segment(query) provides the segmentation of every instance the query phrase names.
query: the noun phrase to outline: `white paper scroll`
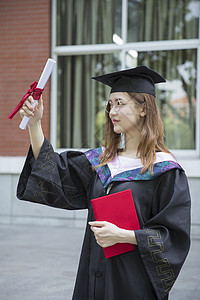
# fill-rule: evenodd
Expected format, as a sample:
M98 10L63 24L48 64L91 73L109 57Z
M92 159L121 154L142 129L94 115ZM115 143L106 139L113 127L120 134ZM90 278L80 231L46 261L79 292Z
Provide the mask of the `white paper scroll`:
M53 70L54 64L55 66L56 61L50 58L49 58L44 68L37 85L37 88L44 89L45 86L47 81L49 78ZM29 117L24 116L19 126L20 129L26 129L26 127L30 119ZM33 108L34 107L35 107L38 101L36 100L34 100Z

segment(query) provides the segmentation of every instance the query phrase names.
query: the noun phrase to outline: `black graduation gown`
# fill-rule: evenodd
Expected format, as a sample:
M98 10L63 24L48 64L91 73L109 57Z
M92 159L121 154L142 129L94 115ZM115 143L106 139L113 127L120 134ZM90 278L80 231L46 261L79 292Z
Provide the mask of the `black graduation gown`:
M90 200L105 195L107 186L110 182L114 182L110 193L115 193L127 189L131 189L141 229L135 232L138 244L133 251L106 259L102 249L96 242L93 233L87 223L73 296L73 300L135 300L168 299L168 294L176 279L189 250L190 240L189 236L190 230L190 198L187 181L184 171L176 164L170 168L162 165L161 173L156 171L154 176L148 173L142 177L139 173L128 177L123 174L117 179L111 179L108 168L104 167L95 172L92 165L97 164L98 152L93 151L88 154L75 151L71 151L60 154L55 153L46 138L37 160L34 160L31 148L30 148L17 188L17 197L20 199L43 204L62 209L88 209L88 221L95 220Z

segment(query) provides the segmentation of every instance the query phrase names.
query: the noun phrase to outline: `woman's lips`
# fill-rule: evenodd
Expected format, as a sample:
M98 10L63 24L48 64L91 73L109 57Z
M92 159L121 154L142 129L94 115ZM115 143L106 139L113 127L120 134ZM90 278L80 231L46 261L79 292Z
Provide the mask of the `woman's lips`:
M112 123L115 124L119 122L119 120L114 119L113 118Z

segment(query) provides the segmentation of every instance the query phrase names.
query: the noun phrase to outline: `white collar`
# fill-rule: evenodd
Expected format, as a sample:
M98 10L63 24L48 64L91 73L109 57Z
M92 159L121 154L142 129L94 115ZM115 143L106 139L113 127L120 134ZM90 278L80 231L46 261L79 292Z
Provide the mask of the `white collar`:
M143 165L140 159L140 158L135 159L121 156L119 156L116 154L114 158L107 164L110 170L112 178L113 177L122 172L124 172L130 170L138 169L143 167ZM156 152L156 160L153 164L158 163L165 161L172 161L177 162L175 158L174 158L172 154L163 152ZM102 148L103 152L105 148Z

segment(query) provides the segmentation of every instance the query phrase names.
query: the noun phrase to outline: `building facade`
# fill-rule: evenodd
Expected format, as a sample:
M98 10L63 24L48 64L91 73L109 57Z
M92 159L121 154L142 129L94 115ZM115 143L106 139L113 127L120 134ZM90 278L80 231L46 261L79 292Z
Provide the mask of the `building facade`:
M192 221L194 230L198 230L200 225L200 205L198 200L200 181L200 88L198 84L200 76L200 0L85 0L53 0L31 1L19 0L16 5L14 1L6 1L0 0L0 23L1 97L0 102L2 107L0 123L0 170L1 190L3 197L1 204L0 222L64 224L81 226L86 212L68 212L17 201L15 195L17 181L29 144L28 132L17 129L21 118L17 116L12 120L6 120L7 115L11 112L33 81L37 80L48 57L54 58L57 63L51 78L46 87L44 93L45 113L43 121L45 136L49 138L54 148L59 152L69 149L86 149L102 145L104 138L104 107L109 94L109 89L92 80L91 77L110 72L142 65L146 65L163 75L167 80L167 84L159 84L156 89L157 101L165 127L165 142L185 169L189 181L192 198Z

